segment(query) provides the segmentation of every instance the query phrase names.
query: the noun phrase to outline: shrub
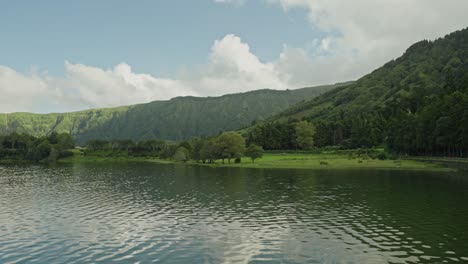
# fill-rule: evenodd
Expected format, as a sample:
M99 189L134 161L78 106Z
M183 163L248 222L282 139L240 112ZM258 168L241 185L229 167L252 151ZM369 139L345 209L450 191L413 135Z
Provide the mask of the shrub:
M256 158L257 159L262 157L264 151L262 147L255 144L251 144L247 149L245 152L245 154L246 156L251 158L252 162L254 162Z
M60 152L59 158L64 158L73 156L75 154L72 151L68 150L64 150Z
M181 146L176 151L173 157L174 160L181 162L185 162L189 160L189 152L185 147Z
M382 152L383 153L379 153L377 156L378 159L381 160L387 160L388 158L386 153Z

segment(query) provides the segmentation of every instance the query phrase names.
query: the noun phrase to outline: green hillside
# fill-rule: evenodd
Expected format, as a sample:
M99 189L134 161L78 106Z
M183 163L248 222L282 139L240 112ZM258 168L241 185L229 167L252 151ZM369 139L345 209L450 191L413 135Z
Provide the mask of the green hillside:
M82 144L91 139L129 139L138 140L155 138L170 140L177 140L186 139L194 136L213 135L221 131L238 129L249 125L255 120L262 120L280 112L297 103L314 97L332 89L346 84L331 85L283 91L271 90L260 90L244 93L213 97L202 98L194 97L180 97L165 101L155 101L150 103L123 107L104 109L97 109L67 113L38 114L24 113L0 114L0 134L8 134L13 132L26 133L36 136L48 135L53 131L61 133L66 132L72 134L78 143Z
M450 34L434 41L424 40L413 45L399 58L388 63L352 84L335 89L311 100L298 104L274 117L268 122L251 129L249 137L253 139L265 137L272 128L279 130L277 123L290 124L303 119L311 121L316 126L315 145L320 146L340 146L347 148L368 147L385 144L389 149L404 153L419 155L438 155L463 156L468 155L468 28Z

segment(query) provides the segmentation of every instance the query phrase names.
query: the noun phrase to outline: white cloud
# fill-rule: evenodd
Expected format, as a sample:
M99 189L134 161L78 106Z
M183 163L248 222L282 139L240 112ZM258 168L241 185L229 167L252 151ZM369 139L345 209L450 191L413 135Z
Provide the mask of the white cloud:
M435 0L358 0L351 1L345 0L264 0L270 3L279 4L287 13L290 8L306 8L309 13L308 17L312 26L329 35L320 41L321 45L317 49L328 52L327 56L311 57L307 54L303 54L304 65L313 69L315 73L320 72L319 76L332 81L340 81L357 78L382 65L386 62L401 55L407 47L416 42L425 39L434 39L456 30L464 28L468 25L468 17L465 10L468 10L468 0L449 0L445 1ZM283 57L293 56L290 51L283 53ZM309 84L317 84L317 78L315 81ZM333 71L334 66L340 71ZM283 59L283 64L289 60ZM290 58L292 64L294 58Z
M178 96L192 95L197 96L213 96L265 88L278 89L284 89L289 86L280 79L280 75L276 71L277 67L271 62L263 63L250 50L248 44L242 42L240 38L234 35L226 35L223 39L214 41L207 63L183 72L176 79L160 78L147 74L135 73L128 64L122 63L109 70L80 64L65 62L65 77L56 78L45 75L31 74L27 75L19 73L10 68L0 66L0 90L10 98L18 99L14 102L2 96L0 112L25 111L43 112L48 111L65 111L98 107L109 107L147 102L157 100L165 100Z
M62 78L55 78L44 74L40 75L35 73L23 74L4 66L0 66L0 91L2 95L0 99L0 112L27 111L39 112L58 111L67 111L95 107L109 107L147 102L155 100L163 100L182 95L198 95L190 87L186 87L181 81L176 80L156 78L147 74L138 74L133 72L130 66L124 63L119 64L112 69L106 70L100 68L66 62L65 66L66 76Z
M38 101L44 98L51 98L56 96L53 91L54 90L49 89L47 82L47 77L33 72L26 74L22 74L17 72L13 69L4 66L0 66L0 112L7 112L12 110L19 111L28 111L35 107Z
M269 62L265 63L261 62L258 57L251 52L248 44L242 42L240 38L234 35L227 35L221 40L215 41L210 54L208 63L200 67L193 77L186 80L201 94L206 95L220 95L228 93L233 93L265 88L276 89L284 89L289 86L280 80L279 76L276 72L274 63Z
M163 100L182 95L192 95L196 93L190 87L184 86L181 81L169 79L156 78L148 74L140 74L134 73L129 65L125 63L118 64L113 69L105 70L100 68L66 62L65 66L67 75L65 79L60 82L60 85L74 90L84 104L94 107L127 105L155 100Z
M124 63L119 64L112 68L107 69L65 62L65 77L58 78L34 72L20 73L8 67L0 66L0 112L23 111L65 111L96 107L107 107L167 99L182 95L211 96L267 88L277 89L294 88L351 80L360 77L403 53L406 48L413 43L423 39L433 39L468 25L468 16L464 15L468 7L468 0L449 0L445 1L433 0L357 0L353 1L333 0L263 0L281 7L287 12L292 8L306 8L312 26L325 33L325 37L313 40L302 47L291 47L286 44L276 60L265 62L260 60L238 36L228 35L214 42L206 63L195 67L183 70L173 78L166 78L133 72L130 66ZM242 5L245 0L214 0L219 3Z
M215 3L228 4L236 6L241 6L248 0L215 0Z

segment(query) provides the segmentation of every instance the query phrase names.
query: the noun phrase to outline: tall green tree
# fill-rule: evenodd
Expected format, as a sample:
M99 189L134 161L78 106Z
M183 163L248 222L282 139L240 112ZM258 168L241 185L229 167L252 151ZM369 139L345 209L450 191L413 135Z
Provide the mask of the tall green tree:
M189 150L182 146L180 146L176 151L173 157L175 159L173 160L184 162L188 161L190 159L189 154Z
M246 149L245 154L247 157L251 158L252 162L253 163L254 163L256 159L263 157L263 155L264 151L262 147L255 144L252 144Z
M199 138L194 138L193 140L192 138L191 145L193 146L191 150L191 158L197 162L198 162L203 159L201 159L201 151L203 147L206 142L206 140Z
M56 136L57 138L57 144L59 144L62 149L71 149L75 147L75 145L74 140L70 134L66 133L61 133Z
M315 128L313 124L309 122L304 120L305 121L301 121L296 124L296 140L297 144L301 149L306 150L310 149L314 146L314 142Z
M200 159L203 163L207 162L210 163L214 163L215 160L221 157L220 151L220 147L218 146L217 141L216 139L209 139L204 142L204 143L200 150Z
M239 134L235 132L223 132L217 139L217 144L219 148L220 152L220 157L223 163L226 158L230 164L231 159L240 158L244 154L245 148L245 141L243 137Z

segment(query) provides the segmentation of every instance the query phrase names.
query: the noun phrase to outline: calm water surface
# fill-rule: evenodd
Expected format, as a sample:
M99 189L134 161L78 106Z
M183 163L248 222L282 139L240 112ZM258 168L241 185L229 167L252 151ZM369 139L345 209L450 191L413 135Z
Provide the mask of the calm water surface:
M0 263L147 263L151 262L170 263L417 263L468 262L468 176L451 173L390 171L331 171L220 169L185 166L128 163L130 164L78 164L54 167L30 166L0 166Z

